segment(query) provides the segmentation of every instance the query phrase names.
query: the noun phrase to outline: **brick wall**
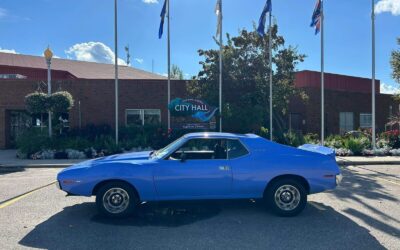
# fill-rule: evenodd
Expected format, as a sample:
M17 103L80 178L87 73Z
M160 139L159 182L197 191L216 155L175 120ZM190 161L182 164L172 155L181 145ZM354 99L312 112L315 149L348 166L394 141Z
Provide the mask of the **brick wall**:
M0 149L1 149L5 148L6 144L5 127L6 129L5 118L5 109L1 108L0 109Z
M341 91L325 90L325 114L326 134L338 134L340 131L339 117L341 112L354 112L354 129L358 129L360 125L360 113L371 113L371 94ZM303 103L297 98L292 98L289 107L289 113L299 113L306 123L301 126L304 133L315 133L320 134L321 114L321 94L320 89L314 88L303 88L310 99L307 102ZM376 97L376 121L377 131L384 131L385 125L388 121L390 109L392 105L392 114L397 114L399 111L399 102L394 100L391 95L377 94Z
M72 80L70 81L55 81L52 87L54 92L59 89L68 91L74 96L75 104L70 113L70 123L71 127L79 127L79 100L81 110L82 126L92 123L97 124L101 124L105 123L115 127L115 103L114 80ZM161 109L161 117L163 125L167 123L167 81L161 80L119 80L119 125L125 125L125 109ZM7 131L9 125L6 121L5 115L7 110L25 110L24 97L37 89L37 82L29 80L0 80L0 148L5 148L8 135ZM186 97L186 81L171 81L171 99L178 97Z

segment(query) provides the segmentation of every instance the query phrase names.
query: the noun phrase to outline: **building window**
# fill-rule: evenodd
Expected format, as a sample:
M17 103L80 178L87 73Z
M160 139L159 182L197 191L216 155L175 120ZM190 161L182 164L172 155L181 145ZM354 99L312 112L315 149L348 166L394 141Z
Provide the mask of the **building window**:
M26 79L27 77L23 75L17 74L0 74L0 79Z
M126 126L139 125L139 126L148 125L157 125L161 123L161 111L158 109L128 109L125 111L126 117Z
M360 116L360 128L371 128L372 126L372 117L371 113L361 113Z
M353 130L354 126L353 127L354 123L353 114L352 112L340 112L340 133L342 134L347 132Z

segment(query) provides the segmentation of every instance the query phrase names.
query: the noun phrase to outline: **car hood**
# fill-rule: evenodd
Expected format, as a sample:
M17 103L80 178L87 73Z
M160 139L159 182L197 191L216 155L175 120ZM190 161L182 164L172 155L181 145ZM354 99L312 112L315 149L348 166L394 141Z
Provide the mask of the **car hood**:
M151 152L153 151L144 151L142 152L136 152L126 153L114 155L109 156L100 158L95 160L96 163L113 161L112 162L118 161L122 161L141 160L148 160Z

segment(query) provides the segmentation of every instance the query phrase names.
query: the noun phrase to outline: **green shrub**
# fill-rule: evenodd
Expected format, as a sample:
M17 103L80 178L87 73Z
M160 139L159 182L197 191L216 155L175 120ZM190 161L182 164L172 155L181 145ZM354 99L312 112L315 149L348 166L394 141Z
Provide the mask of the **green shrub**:
M344 138L343 138L339 135L331 135L327 137L325 141L325 146L337 149L343 148L344 146Z
M76 128L70 129L66 135L68 137L80 137L88 140L92 142L100 135L105 135L114 136L114 132L110 125L106 124L94 125L96 124L89 124L80 129Z
M303 134L291 133L292 132L284 134L285 140L286 140L286 144L291 145L289 146L297 147L304 144L305 142L304 137L301 135Z
M261 127L259 132L258 135L265 138L269 139L270 137L270 136L268 128L262 127Z
M21 153L27 154L28 156L39 151L46 149L52 144L50 139L48 136L47 131L41 131L40 128L34 128L26 131L18 137L16 141L17 147Z
M318 134L314 134L310 133L304 136L304 139L305 143L310 144L318 144L320 143L319 139L319 135Z
M361 155L363 150L366 149L366 143L364 138L358 138L351 137L344 139L343 145L344 143L344 148L348 149L352 151L354 155Z
M80 151L83 151L91 147L92 145L92 143L88 140L84 138L78 137L75 137L71 138L66 138L64 139L65 141L63 145L63 148L66 149L72 149Z

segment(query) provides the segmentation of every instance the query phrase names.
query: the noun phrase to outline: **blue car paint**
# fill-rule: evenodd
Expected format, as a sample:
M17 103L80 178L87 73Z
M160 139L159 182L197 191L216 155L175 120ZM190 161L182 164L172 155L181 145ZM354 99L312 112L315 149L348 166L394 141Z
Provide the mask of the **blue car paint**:
M62 170L57 178L63 191L74 195L91 196L96 185L104 181L113 180L121 180L132 184L137 190L142 201L172 200L209 199L251 198L262 198L266 186L273 178L284 175L294 175L304 177L310 186L309 194L316 193L335 188L336 184L335 176L341 173L329 148L317 146L305 146L301 149L275 143L254 135L241 135L225 133L192 133L184 136L184 140L175 149L187 141L194 138L214 138L237 139L248 149L249 153L236 159L218 160L188 160L184 162L173 160L150 158L150 152L129 153L100 158L83 162Z

